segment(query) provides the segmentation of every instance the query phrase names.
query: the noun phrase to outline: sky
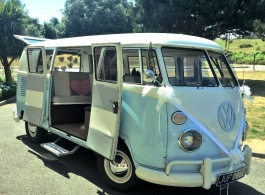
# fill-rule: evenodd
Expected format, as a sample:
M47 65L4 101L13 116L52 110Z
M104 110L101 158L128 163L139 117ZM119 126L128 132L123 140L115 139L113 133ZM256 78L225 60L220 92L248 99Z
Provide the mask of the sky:
M21 1L25 6L25 10L29 11L28 12L28 15L33 18L39 18L39 21L42 25L44 21L48 21L47 22L51 19L49 18L55 17L59 19L61 22L62 15L60 10L61 10L64 8L65 0L21 0Z

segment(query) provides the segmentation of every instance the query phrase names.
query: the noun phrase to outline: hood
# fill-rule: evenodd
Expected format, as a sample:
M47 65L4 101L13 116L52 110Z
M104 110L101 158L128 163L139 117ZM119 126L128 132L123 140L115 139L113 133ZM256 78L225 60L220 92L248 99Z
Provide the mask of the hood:
M174 92L174 96L177 100L179 105L186 109L185 111L202 123L219 141L224 147L230 151L233 147L240 127L242 116L242 99L239 87L229 88L228 87L204 88L178 87Z

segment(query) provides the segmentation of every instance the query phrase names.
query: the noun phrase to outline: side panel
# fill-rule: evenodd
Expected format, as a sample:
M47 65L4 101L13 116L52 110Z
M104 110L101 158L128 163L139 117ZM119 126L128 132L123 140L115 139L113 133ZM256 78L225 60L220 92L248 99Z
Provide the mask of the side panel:
M25 107L25 111L23 119L29 122L33 123L37 125L40 125L42 120L43 103L44 85L44 81L43 83L44 78L43 75L36 75L28 74L27 79L28 86L27 87L26 94Z
M157 94L158 87L152 87L149 92L145 95L142 94L148 86L132 85L125 85L123 93L122 109L121 124L121 128L120 133L128 138L133 157L136 162L142 165L162 169L164 169L165 165L164 158L166 157L167 141L167 114L166 105L165 103L157 113L156 107L158 103Z

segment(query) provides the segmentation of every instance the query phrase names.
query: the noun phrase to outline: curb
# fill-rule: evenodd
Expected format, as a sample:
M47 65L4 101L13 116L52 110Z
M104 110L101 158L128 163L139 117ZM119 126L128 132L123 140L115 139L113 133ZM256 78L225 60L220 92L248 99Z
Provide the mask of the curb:
M15 102L16 98L16 96L12 97L6 100L0 102L0 106L2 106L6 104ZM265 153L255 152L257 151L253 152L252 151L252 156L255 157L260 158L264 158L265 160Z
M253 152L252 153L252 157L263 158L265 158L265 153Z
M0 102L0 106L2 106L6 104L15 102L16 98L16 96L15 96L13 97L12 97L6 100L4 100Z

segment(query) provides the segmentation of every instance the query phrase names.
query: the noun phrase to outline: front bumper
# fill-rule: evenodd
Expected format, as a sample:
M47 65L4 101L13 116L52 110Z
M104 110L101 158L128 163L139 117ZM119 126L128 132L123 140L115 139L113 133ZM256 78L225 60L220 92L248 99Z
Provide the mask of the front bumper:
M20 121L20 117L17 113L17 107L14 107L12 112L13 114L13 119L17 122L19 122Z
M226 173L230 171L231 166L227 166L220 169L212 170L212 164L214 163L227 162L231 161L231 157L216 159L205 158L204 160L194 161L173 161L167 165L165 172L144 167L140 166L136 167L136 175L141 179L152 183L169 186L190 187L202 187L206 189L210 189L211 185L215 184L217 182L217 178L219 174ZM237 170L246 166L246 174L250 174L251 165L252 149L246 144L243 149L244 157L244 161L237 165L233 165L231 172L232 171ZM179 164L192 165L200 164L201 166L200 172L194 173L170 173L171 167Z

